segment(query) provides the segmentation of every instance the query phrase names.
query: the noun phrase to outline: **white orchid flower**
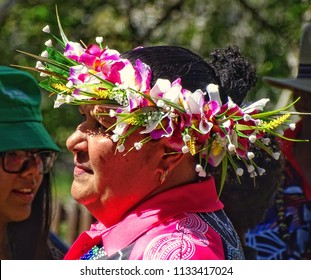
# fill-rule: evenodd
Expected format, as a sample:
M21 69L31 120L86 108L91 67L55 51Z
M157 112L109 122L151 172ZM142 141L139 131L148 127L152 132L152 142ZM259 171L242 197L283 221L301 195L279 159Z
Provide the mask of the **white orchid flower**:
M217 101L220 106L222 105L222 104L219 93L219 86L215 84L211 84L213 83L207 85L206 89L208 93L210 101Z
M243 110L243 111L245 114L249 114L256 110L260 111L264 111L263 110L266 105L270 100L271 99L266 98L262 98L264 99L261 99L253 103L248 106L246 106Z

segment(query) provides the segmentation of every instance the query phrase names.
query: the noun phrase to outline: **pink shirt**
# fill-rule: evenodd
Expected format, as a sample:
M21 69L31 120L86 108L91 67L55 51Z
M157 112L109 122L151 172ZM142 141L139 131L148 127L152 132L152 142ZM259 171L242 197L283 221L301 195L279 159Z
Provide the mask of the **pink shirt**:
M148 259L225 259L225 256L222 237L203 219L195 213L212 213L222 209L223 205L218 198L213 177L201 183L190 184L175 188L159 194L141 204L133 211L117 224L107 229L101 222L92 225L90 230L81 234L74 243L66 255L64 259L78 259L95 245L101 242L108 257L132 244L133 245L127 259L137 260Z

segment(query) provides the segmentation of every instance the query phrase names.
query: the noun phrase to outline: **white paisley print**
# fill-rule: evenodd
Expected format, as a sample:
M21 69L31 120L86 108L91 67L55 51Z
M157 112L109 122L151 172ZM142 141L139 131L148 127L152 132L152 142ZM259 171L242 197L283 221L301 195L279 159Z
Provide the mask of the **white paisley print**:
M201 219L196 215L191 213L186 215L186 217L179 221L176 225L176 231L173 233L168 233L160 235L151 240L148 245L143 255L143 259L154 260L178 260L182 259L186 260L191 258L195 252L196 245L207 247L209 243L205 235L208 230L208 225Z

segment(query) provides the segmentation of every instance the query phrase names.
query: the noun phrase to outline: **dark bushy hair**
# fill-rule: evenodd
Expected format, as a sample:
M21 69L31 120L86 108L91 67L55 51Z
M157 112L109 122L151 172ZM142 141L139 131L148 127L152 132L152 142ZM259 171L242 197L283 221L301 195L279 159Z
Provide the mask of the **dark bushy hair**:
M211 52L212 59L209 64L214 68L216 75L219 81L220 92L225 99L227 95L228 96L233 97L232 98L236 104L240 105L245 97L247 93L251 88L255 86L257 79L255 66L251 62L241 55L241 54L237 46L233 46L225 49L217 49Z

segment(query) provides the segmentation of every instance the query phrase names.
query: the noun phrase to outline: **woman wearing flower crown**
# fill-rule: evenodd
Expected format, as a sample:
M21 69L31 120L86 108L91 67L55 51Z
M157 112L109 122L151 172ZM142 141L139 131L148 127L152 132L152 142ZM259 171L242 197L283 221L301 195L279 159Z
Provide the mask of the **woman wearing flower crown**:
M155 126L153 130L146 132L144 127L138 127L122 142L122 136L133 129L128 123L138 123L141 119L129 120L124 124L118 120L127 112L118 112L118 108L113 112L104 105L80 105L80 111L85 119L67 141L67 148L73 152L75 164L72 194L77 201L87 207L92 214L99 222L91 227L90 231L81 235L67 254L66 259L98 259L240 259L244 258L239 239L233 227L223 211L223 206L218 197L213 178L203 168L195 167L199 161L199 156L194 156L189 152L179 150L188 148L183 141L182 131L189 120L184 116L173 115L165 118ZM199 75L202 75L202 90L210 82L217 82L215 72L219 60L218 56L226 54L231 59L221 63L229 68L229 63L242 60L236 49L228 49L222 54L215 54L215 69L199 57L184 49L175 47L149 47L135 50L124 55L133 63L138 59L143 63L148 64L152 72L152 77L145 77L147 82L152 85L160 78L173 81L180 77L181 81L176 87L169 85L168 91L160 85L157 93L172 91L172 95L178 94L181 86L193 91L198 87ZM254 82L255 75L253 67L243 60L240 70L236 75L241 79L248 71L251 80L244 79L241 89L232 88L232 93L245 94ZM146 113L151 115L145 118L153 118L157 121L153 106L146 106ZM146 138L146 134L151 134L153 139ZM170 110L174 113L171 107L162 111ZM204 172L204 177L198 175ZM139 102L134 99L130 102ZM127 132L122 134L124 128ZM231 85L235 82L230 80Z
M102 46L102 38L96 38L97 43L86 46L68 40L60 26L61 40L51 34L64 50L59 51L50 40L46 42L47 49L39 56L28 54L39 60L35 68L46 78L39 85L56 95L55 108L65 104L79 105L79 110L84 119L67 141L67 146L74 156L74 178L71 190L72 196L89 210L98 222L92 225L90 230L81 234L73 244L64 259L245 259L239 238L224 210L219 195L224 185L228 166L232 167L237 178L243 176L244 168L252 178L262 174L266 171L256 164L256 155L252 150L254 146L277 159L280 153L271 148L266 134L281 135L275 130L288 123L290 114L285 111L288 107L266 113L262 110L269 100L265 99L240 107L242 101L248 91L256 82L255 67L242 56L236 46L211 52L211 60L207 61L188 50L180 47L162 46L139 48L121 55L118 51ZM218 193L211 171L211 166L221 168ZM50 33L48 25L42 31Z

